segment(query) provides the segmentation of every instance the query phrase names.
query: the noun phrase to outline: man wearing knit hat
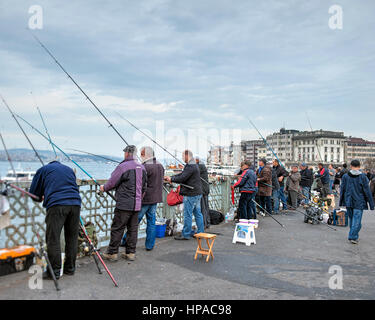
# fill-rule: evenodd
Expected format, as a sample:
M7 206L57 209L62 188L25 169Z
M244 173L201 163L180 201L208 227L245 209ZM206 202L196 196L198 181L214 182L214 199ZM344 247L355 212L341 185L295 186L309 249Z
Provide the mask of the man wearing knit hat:
M138 236L138 213L141 209L142 199L146 191L147 174L144 166L135 159L137 151L135 145L129 145L124 150L124 161L121 162L112 173L110 178L105 185L100 186L100 191L105 192L115 189L116 206L114 212L114 216L111 228L111 237L107 252L103 254L104 258L111 261L118 261L118 252L122 237L126 226L127 230L126 252L120 256L126 259L133 261L135 258L136 245Z

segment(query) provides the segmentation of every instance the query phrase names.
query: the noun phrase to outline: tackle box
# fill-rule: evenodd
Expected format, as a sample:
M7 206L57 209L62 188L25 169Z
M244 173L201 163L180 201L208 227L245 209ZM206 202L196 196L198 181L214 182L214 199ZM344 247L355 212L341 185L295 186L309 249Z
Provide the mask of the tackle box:
M12 248L8 248L0 249L0 276L6 275L8 274L25 270L28 270L33 263L36 255L36 251L34 247L25 245L21 245Z

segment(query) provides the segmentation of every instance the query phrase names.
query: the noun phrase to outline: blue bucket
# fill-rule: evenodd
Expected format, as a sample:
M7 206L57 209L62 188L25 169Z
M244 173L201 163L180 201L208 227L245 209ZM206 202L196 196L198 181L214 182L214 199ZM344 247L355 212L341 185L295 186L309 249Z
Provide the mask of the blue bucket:
M156 238L161 238L165 237L166 227L168 225L164 224L162 225L156 225Z

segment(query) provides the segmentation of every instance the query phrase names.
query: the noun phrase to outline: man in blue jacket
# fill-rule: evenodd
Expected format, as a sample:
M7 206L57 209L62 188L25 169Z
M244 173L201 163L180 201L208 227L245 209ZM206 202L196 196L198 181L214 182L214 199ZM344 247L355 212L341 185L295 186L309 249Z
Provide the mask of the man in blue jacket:
M361 223L363 210L368 210L368 205L372 211L374 208L374 201L372 197L369 185L369 182L365 174L360 171L360 162L354 159L351 163L351 170L346 174L342 178L340 190L340 199L339 206L346 206L349 218L349 223L350 229L348 239L352 244L357 244L359 240L359 232L361 228Z
M65 260L63 268L63 273L69 275L73 275L75 271L75 265L77 253L81 199L76 181L76 177L74 171L69 167L64 165L57 161L53 161L38 170L33 179L29 192L39 197L39 202L43 201L43 205L47 210L45 221L46 223L46 234L47 252L51 265L57 280L60 276L61 264L61 254L60 237L62 229L64 226L65 244ZM52 275L45 271L44 279L52 279Z
M254 200L257 190L257 177L255 173L251 168L251 163L248 161L243 161L241 168L242 173L239 179L233 186L233 188L238 187L240 191L241 195L239 200L238 215L239 219L256 219L256 209Z

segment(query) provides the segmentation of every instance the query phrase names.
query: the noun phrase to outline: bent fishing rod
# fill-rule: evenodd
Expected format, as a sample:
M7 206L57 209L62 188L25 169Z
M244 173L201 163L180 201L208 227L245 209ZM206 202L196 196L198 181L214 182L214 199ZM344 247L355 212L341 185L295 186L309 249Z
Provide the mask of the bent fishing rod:
M17 117L26 123L34 130L38 133L48 141L49 141L64 155L71 161L80 169L93 180L96 185L100 186L100 184L85 170L76 162L72 159L60 148L51 140L50 140L42 133L27 121L18 115L16 115ZM82 219L80 217L80 224L81 228L91 247L102 264L116 287L118 287L118 285L98 252L98 251L93 244L91 240L88 236L84 226L83 223ZM108 195L115 201L116 201L113 195L109 192L107 192Z
M106 121L109 125L116 133L122 140L126 145L130 145L128 143L115 127L113 125L100 109L90 98L86 93L78 84L74 79L65 69L51 52L39 39L36 35L35 35L29 30L31 34L35 40L55 62L60 68L76 86L79 90Z
M3 96L0 95L0 97L4 104L7 108L16 122L18 126L24 135L28 142L32 148L35 154L41 163L43 167L44 165L44 163L33 145L29 138L25 132L23 128L17 119L14 113L9 106L3 97Z
M117 112L115 112L119 117L130 124L130 125L141 133L155 144L161 148L162 150L166 152L171 156L177 161L184 166L185 166L185 164L175 156L171 153L164 147L161 145L151 137L144 132L128 120L120 114ZM210 183L201 177L199 178L208 185L210 184ZM191 188L193 188L192 186Z
M285 228L285 226L279 222L276 218L275 219L271 213L270 213L259 204L253 199L252 201L261 209L266 213L274 220L283 228Z

